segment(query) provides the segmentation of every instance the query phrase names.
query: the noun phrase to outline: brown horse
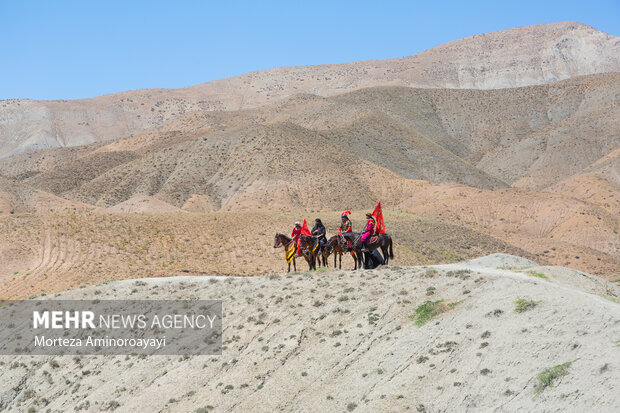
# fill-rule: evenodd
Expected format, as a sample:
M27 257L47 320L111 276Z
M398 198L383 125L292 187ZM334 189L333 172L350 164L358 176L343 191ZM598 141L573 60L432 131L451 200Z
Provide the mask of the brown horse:
M285 252L285 259L288 263L288 272L290 272L291 262L293 263L294 271L296 272L295 254L295 250L296 250L294 241L286 235L280 233L276 233L274 237L274 248L283 247ZM292 256L290 260L287 259L287 255L291 254L290 248L293 247Z
M357 269L357 259L353 250L349 250L347 243L342 234L338 234L340 235L335 235L328 240L328 244L333 252L334 256L334 268L336 268L336 257L339 256L339 263L338 268L341 269L342 261L342 255L348 252L350 252L354 260L355 265L354 270Z
M327 259L330 255L332 253L333 249L329 241L322 245L321 246L321 253L319 257L318 256L319 263L319 267L320 267L322 263L325 268L329 267ZM333 259L336 259L335 255Z
M300 239L301 251L309 266L309 270L316 270L316 264L317 258L321 252L320 243L318 238L316 237L304 235L300 235Z

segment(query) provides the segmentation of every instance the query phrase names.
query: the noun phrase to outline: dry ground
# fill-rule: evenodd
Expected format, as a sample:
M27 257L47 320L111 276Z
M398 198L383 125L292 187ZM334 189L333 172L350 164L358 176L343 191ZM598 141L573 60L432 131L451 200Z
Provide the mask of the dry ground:
M4 265L0 269L0 298L25 298L108 281L131 278L172 276L182 272L191 274L254 275L278 272L286 269L283 249L273 249L273 239L276 232L290 233L293 223L306 217L310 225L317 215L327 224L328 234L334 234L339 222L339 212L321 212L279 213L269 212L209 213L115 213L71 211L67 213L23 214L0 216L0 233L7 234L0 242L0 257ZM404 212L387 212L386 219L394 239L395 264L405 265L453 262L495 252L503 252L533 257L524 250L514 247L500 240L473 230ZM343 268L353 269L353 259L346 255L343 259ZM356 213L352 216L359 230L362 220L362 213ZM296 262L299 270L304 271L308 268L305 260L301 259Z
M540 267L530 261L511 256L495 255L463 263L429 267L391 267L364 272L336 271L254 277L183 277L119 281L60 293L53 299L129 298L222 299L224 303L224 347L222 356L183 356L0 357L0 410L19 412L34 409L53 412L79 411L224 412L229 411L284 412L346 411L364 412L527 411L550 412L615 412L620 409L618 356L620 333L619 288L594 276L558 267ZM440 301L444 311L419 328L410 317L425 301ZM537 395L538 375L547 368L570 362L567 373ZM535 305L520 313L515 311L517 299L534 300Z

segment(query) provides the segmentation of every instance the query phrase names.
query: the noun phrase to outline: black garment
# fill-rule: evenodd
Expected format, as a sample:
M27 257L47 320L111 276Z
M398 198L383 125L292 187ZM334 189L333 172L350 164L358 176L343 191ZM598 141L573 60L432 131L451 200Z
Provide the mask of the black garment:
M373 269L379 266L380 265L384 265L385 263L380 253L376 249L370 252L364 252L364 268L367 269Z
M317 224L312 228L311 232L313 236L315 236L319 237L319 241L321 245L327 242L326 235L326 230L323 224Z

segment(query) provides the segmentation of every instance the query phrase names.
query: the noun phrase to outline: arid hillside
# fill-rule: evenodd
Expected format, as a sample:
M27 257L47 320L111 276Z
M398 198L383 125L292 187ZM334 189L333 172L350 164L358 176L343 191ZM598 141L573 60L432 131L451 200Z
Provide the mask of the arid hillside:
M164 209L138 213L119 213L122 206L113 207L112 211L66 212L6 215L0 217L0 233L6 234L0 241L0 299L25 298L116 280L143 277L166 277L181 274L208 275L262 275L286 270L283 248L273 249L275 232L290 233L294 221L306 218L310 221L317 215L323 218L330 236L334 234L340 218L337 212L324 211L320 213L232 212L209 213L167 212L170 205ZM390 232L394 238L395 262L402 265L454 262L494 252L501 252L539 259L524 250L475 230L404 212L386 212L386 218L391 225ZM342 269L353 269L354 262L350 256L343 256ZM296 261L298 271L308 271L308 266L302 257ZM147 203L142 199L132 203L143 212ZM364 213L358 212L353 215L359 229ZM329 257L329 264L333 269L333 257Z
M0 160L0 174L30 186L70 200L108 207L141 195L155 196L181 209L189 199L199 197L206 210L250 209L256 207L299 209L330 209L367 207L379 198L396 203L401 201L411 179L458 183L485 189L499 189L510 185L541 189L586 172L620 146L620 107L615 102L620 90L620 73L576 78L548 85L486 91L383 87L367 89L327 98L304 95L258 109L235 112L193 114L130 138L70 148L60 148L13 156ZM613 173L608 166L603 174Z
M620 278L619 204L620 82L616 38L573 22L512 29L456 41L408 58L384 61L283 69L250 74L175 91L158 90L140 91L70 102L13 101L0 103L0 147L5 151L0 163L0 222L3 236L0 240L0 290L8 297L26 297L115 279L173 275L182 270L194 274L258 275L283 269L281 253L270 248L274 232L287 232L296 220L318 216L328 221L333 235L340 210L352 209L358 226L365 212L381 200L388 216L388 229L397 242L397 263L406 265L452 262L494 252L504 252L581 270L612 280Z
M473 229L505 241L544 259L553 264L576 268L610 279L620 279L620 221L617 214L612 213L590 200L581 200L570 196L513 188L491 191L450 184L433 185L422 185L409 199L399 205L403 210ZM617 185L608 193L608 186L588 186L590 193L609 197L613 201L620 193Z
M176 90L155 89L139 90L74 101L49 101L9 100L0 102L0 157L47 148L73 146L127 137L191 113L209 111L224 111L254 108L300 94L311 94L325 97L363 88L382 86L399 86L421 88L491 89L543 84L578 76L620 71L620 47L616 37L576 22L563 22L523 27L473 36L438 46L413 56L387 60L271 69Z
M312 219L315 211L355 210L360 216L380 200L389 211L409 211L448 224L465 233L483 234L550 263L579 269L610 279L617 279L620 266L618 149L620 141L619 73L579 77L546 85L496 90L459 90L388 87L369 88L327 98L302 94L261 108L238 111L194 113L128 138L75 147L48 149L0 159L0 215L7 215L7 223L18 218L12 214L25 214L28 220L48 220L31 214L49 213L55 223L57 213L67 211L118 214L118 232L135 219L122 214L134 212L173 214L165 219L167 227L184 228L215 213L241 213L239 225L250 234L246 240L253 245L267 245L274 231L290 231L290 224L301 217ZM119 278L128 278L134 270L146 275L175 254L163 251L164 259L139 257L138 251L129 259L113 249L102 264L105 268L92 281L108 276L119 265L129 270ZM245 258L249 264L231 268L225 259L199 263L204 258L197 254L184 269L221 273L258 274L278 268L275 260L263 267L261 258ZM408 226L408 218L401 213L388 222L388 230L397 232L399 245L414 249L419 245L409 243L417 236L399 230ZM205 251L215 242L230 243L227 224L212 233L225 233L225 240L214 240L192 229L192 251ZM265 211L262 226L247 225L252 213ZM75 277L92 270L73 266L71 258L63 258ZM48 237L41 231L36 238L24 238L44 249ZM5 267L6 275L32 268L24 258L19 268ZM101 229L104 241L118 237L113 228ZM45 253L34 248L31 260L43 262ZM148 214L143 225L153 225L161 218ZM414 264L425 262L401 257L401 263ZM477 236L463 236L476 247ZM123 242L134 244L139 231ZM6 248L15 248L12 241L6 240ZM76 254L77 262L89 256ZM479 252L495 252L482 246ZM100 252L107 248L91 247Z
M360 272L332 271L258 277L195 277L151 278L107 283L61 293L43 299L220 299L225 303L222 356L0 356L0 410L20 412L30 410L55 412L78 411L223 412L238 411L335 412L540 411L587 412L595 405L598 412L611 413L620 410L620 400L616 396L620 370L616 368L620 330L619 287L587 274L561 267L543 266L515 256L496 254L467 262L429 267L391 267Z

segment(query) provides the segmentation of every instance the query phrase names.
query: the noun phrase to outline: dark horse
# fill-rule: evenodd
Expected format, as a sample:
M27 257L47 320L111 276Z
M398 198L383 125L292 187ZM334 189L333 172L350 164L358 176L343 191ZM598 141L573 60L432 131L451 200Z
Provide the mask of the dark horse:
M293 263L294 270L296 273L295 253L296 251L295 244L292 239L285 235L284 234L276 233L274 237L274 248L283 247L285 251L285 258L288 262L288 272L290 272L291 262ZM286 258L288 254L293 254L290 261ZM291 252L290 248L293 248L292 252Z
M321 249L319 239L316 237L304 235L300 235L300 239L301 251L309 266L309 270L316 270L316 264L317 258L321 253Z
M380 248L383 254L384 263L387 264L390 258L393 258L392 237L388 234L379 234L370 238L370 241L365 244L361 241L361 233L349 232L351 233L342 233L343 237L352 244L355 253L357 257L357 264L356 268L363 268L363 257L362 250L364 247L369 251L371 251Z
M317 258L319 268L321 265L327 268L328 266L328 258L330 254L331 254L333 250L332 245L328 242L326 242L322 245L320 245L320 253Z
M348 252L351 252L355 265L354 270L357 269L357 260L354 250L349 251L346 240L341 234L332 236L328 241L328 244L333 252L334 256L334 268L336 268L336 257L339 256L339 263L338 268L341 269L342 261L342 255Z

